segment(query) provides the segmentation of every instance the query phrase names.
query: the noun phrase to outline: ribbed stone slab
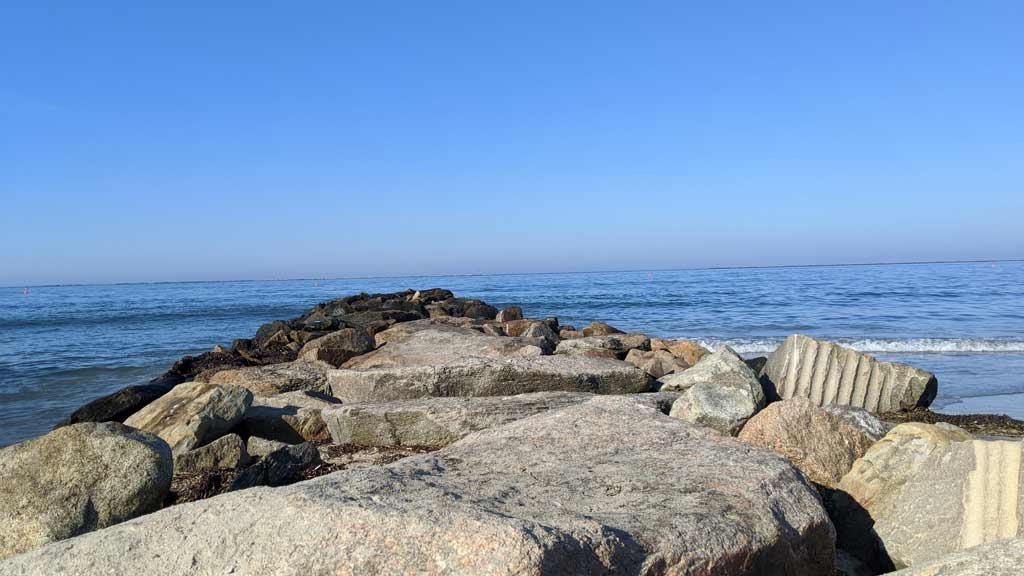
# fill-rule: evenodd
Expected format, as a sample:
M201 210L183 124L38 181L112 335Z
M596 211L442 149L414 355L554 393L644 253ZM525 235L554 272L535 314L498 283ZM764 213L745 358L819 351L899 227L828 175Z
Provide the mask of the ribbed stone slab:
M819 405L835 404L855 406L877 413L912 409L929 406L937 393L937 380L932 373L909 366L880 361L870 356L831 342L821 341L802 335L792 335L768 357L763 374L774 389L771 397L786 399L796 397L807 398Z
M833 514L842 546L879 570L912 566L938 558L949 553L1002 539L1023 536L1024 484L1021 480L1024 442L973 439L960 429L913 423L897 426L867 452L840 481ZM877 542L864 542L862 534L877 534ZM869 524L857 523L858 516L863 520L870 518Z

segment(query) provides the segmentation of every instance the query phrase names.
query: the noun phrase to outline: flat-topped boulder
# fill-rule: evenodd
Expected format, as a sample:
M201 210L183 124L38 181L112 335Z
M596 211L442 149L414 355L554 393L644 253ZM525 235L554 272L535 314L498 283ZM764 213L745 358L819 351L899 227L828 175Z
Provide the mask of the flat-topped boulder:
M1024 483L1021 479L1023 442L973 439L966 433L952 426L913 423L898 425L867 451L837 485L840 493L833 503L833 516L844 548L879 570L912 566L937 559L946 554L1002 539L1023 536ZM865 539L864 534L874 534L878 540Z
M645 351L650 349L650 340L645 334L613 334L575 338L560 341L555 350L555 354L573 355L624 359L631 350L637 349Z
M835 488L857 459L864 455L871 446L885 435L886 429L879 419L865 410L848 406L832 405L821 407L803 397L772 403L752 417L744 426L738 437L745 442L771 450L784 456L804 473L813 482L828 488Z
M432 365L438 365L465 357L484 358L499 358L529 356L540 356L543 352L539 340L516 337L506 337L490 336L469 328L449 325L442 322L427 320L400 324L376 335L377 350L351 359L342 367L356 369Z
M244 436L254 436L294 444L309 441L323 441L329 437L326 425L321 415L322 410L339 406L341 402L333 397L322 393L310 391L294 391L267 397L256 397L235 429Z
M362 403L339 406L324 410L322 414L335 444L352 444L362 446L391 446L444 447L474 432L512 422L532 415L582 403L595 398L594 394L575 392L541 392L511 396L469 397L445 397L378 403ZM624 398L667 413L676 397L670 393L627 394Z
M1024 538L1011 538L973 547L966 550L950 554L914 567L894 572L889 576L1020 576L1024 562Z
M878 413L912 409L930 405L937 392L937 380L932 373L909 366L876 360L871 356L830 342L817 340L803 335L792 335L770 355L762 373L771 388L770 397L777 398L805 397L820 405L833 404L850 405Z
M207 376L202 376L196 381L238 386L248 389L255 397L266 397L293 391L311 391L324 392L328 390L327 378L329 372L334 367L325 362L313 360L295 360L297 361L261 366L255 366L221 371Z
M170 487L172 475L172 454L167 444L155 436L115 423L78 423L59 428L37 439L0 449L0 560L44 545L115 524L158 509ZM6 568L0 563L0 573L6 573Z
M550 391L586 392L602 394L621 394L651 391L653 380L642 370L618 360L557 355L553 356L502 357L454 357L444 356L425 364L405 363L401 365L359 369L345 369L332 371L329 376L331 395L345 402L382 402L429 397L458 396L498 396Z
M179 385L126 420L125 424L158 436L166 442L176 454L201 446L225 434L237 424L251 404L253 396L247 389L237 386L192 382Z
M166 575L186 573L363 574L449 573L454 574L596 574L833 575L833 530L813 488L781 457L732 440L712 437L695 427L620 398L604 397L473 434L438 452L407 458L387 466L345 471L278 489L255 488L170 508L127 523L18 556L0 568L8 574L76 574L93 573Z

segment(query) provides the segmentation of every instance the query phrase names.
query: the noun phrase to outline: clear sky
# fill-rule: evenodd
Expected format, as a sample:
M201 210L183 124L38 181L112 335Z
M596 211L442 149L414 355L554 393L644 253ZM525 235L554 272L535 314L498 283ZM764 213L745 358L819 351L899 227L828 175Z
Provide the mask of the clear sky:
M90 2L7 2L0 17L0 285L56 283L549 271L1024 257L1024 2L843 2L108 2Z

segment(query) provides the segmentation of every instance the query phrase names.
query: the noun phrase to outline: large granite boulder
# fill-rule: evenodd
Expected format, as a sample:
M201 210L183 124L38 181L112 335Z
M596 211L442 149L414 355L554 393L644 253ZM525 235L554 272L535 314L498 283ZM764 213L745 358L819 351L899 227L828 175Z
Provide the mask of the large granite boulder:
M407 364L398 357L393 358L393 365L363 369L336 370L330 373L331 394L344 402L382 402L429 397L456 396L497 396L549 391L589 392L603 394L620 394L652 391L652 381L647 374L631 365L616 360L558 355L496 358L471 356L440 358L431 363L421 364L415 358Z
M543 354L539 339L529 339L518 337L502 337L490 336L472 329L427 320L401 324L377 334L375 338L379 349L352 359L344 364L344 368L360 369L420 365L438 365L464 357L499 358L529 356L538 356Z
M344 471L283 488L246 490L166 509L140 519L16 557L0 569L10 574L143 573L156 576L185 573L362 574L446 573L451 574L606 574L830 575L834 566L833 530L813 488L781 457L731 440L712 437L697 428L621 398L606 397L473 434L438 452L404 459L386 466Z
M201 446L227 433L242 417L251 404L253 396L247 389L236 386L193 382L179 385L126 420L125 424L156 435L163 439L176 454Z
M890 576L1020 576L1024 571L1024 538L1011 538L973 547L963 551L952 553L914 567L894 572Z
M909 366L879 361L870 356L830 342L817 340L803 335L792 335L769 356L763 372L772 399L779 398L805 397L820 405L833 404L849 405L880 413L926 407L932 402L937 392L937 380L933 374Z
M594 398L594 394L575 392L540 392L511 396L426 398L382 403L361 403L341 406L325 410L322 414L335 444L352 444L360 446L409 446L442 448L476 431L509 423L536 414L585 402ZM669 393L633 394L623 397L667 413L677 395Z
M804 397L771 403L751 418L743 427L738 437L743 441L783 455L813 482L827 488L834 488L857 460L876 442L885 435L886 429L879 419L863 409L836 405L820 407Z
M335 367L339 367L351 358L370 352L375 348L375 339L362 328L345 328L315 339L305 344L298 354L299 359L314 361L322 361Z
M174 474L193 474L207 472L222 469L234 469L248 464L249 458L245 443L237 434L227 434L201 447L183 452L174 455Z
M554 353L557 354L624 359L630 351L636 349L644 351L650 350L650 340L646 335L637 333L635 334L616 334L575 338L559 341Z
M255 436L292 444L296 444L307 441L324 441L330 436L321 414L322 410L338 406L342 403L332 396L312 391L294 391L267 397L256 397L235 429L245 437Z
M113 393L96 399L75 410L69 417L59 423L57 427L83 422L122 422L137 411L170 391L173 386L161 384L149 384L125 387Z
M972 439L966 432L952 426L909 423L897 426L867 451L841 480L831 506L843 548L880 571L911 566L934 560L949 553L998 540L1022 535L1021 511L1024 507L1024 484L1021 480L1023 442Z
M682 391L680 398L674 403L670 415L717 431L723 434L736 435L747 420L765 406L765 397L761 386L756 376L736 353L727 346L721 346L712 354L705 356L694 366L680 373L670 374L660 379L662 391Z
M328 388L328 373L334 368L323 361L297 360L292 362L262 366L257 366L221 371L204 378L200 377L197 381L238 386L248 389L254 396L265 397L293 391L307 391L326 392Z
M0 560L51 543L121 522L158 509L169 489L172 476L172 454L167 444L155 436L114 423L79 423L59 428L39 438L0 449Z

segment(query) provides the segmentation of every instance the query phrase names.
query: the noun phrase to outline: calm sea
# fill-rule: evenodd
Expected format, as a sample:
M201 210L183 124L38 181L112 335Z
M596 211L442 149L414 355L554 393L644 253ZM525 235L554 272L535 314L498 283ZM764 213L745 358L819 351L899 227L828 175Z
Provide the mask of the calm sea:
M563 324L581 325L593 320L603 320L623 329L659 336L696 338L712 346L726 341L746 355L770 352L787 334L800 333L836 340L885 359L908 363L937 373L940 382L936 408L948 412L995 411L1024 419L1024 262L982 263L512 275L71 286L0 288L0 447L42 434L81 404L130 384L142 383L166 370L177 358L249 336L264 322L296 316L319 302L362 291L388 292L411 288L446 287L460 296L484 299L495 306L520 305L528 317L558 316Z

